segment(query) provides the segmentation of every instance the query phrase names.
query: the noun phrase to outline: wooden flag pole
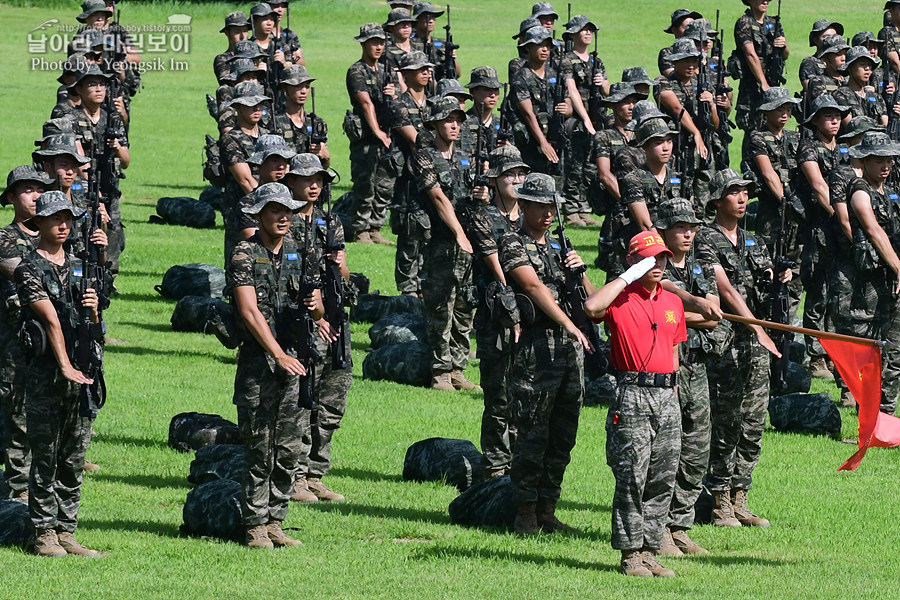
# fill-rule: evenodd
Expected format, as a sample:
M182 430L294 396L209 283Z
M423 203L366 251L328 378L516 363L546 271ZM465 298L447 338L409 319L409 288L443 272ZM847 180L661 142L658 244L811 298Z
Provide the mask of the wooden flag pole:
M797 333L810 336L871 346L882 347L892 343L890 342L828 332L800 327L736 315L728 313L723 313L723 318L735 322L751 325L757 325L765 328Z

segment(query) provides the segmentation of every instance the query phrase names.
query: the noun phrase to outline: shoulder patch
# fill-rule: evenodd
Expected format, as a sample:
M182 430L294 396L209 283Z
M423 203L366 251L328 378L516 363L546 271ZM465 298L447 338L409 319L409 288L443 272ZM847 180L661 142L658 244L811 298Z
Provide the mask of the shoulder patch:
M551 248L556 249L556 250L560 249L560 245L558 243L551 241L550 244Z
M76 277L82 277L83 275L83 271L80 269L73 269L73 275Z
M531 242L527 242L529 243L524 244L525 249L528 250L533 251L537 251L537 245Z
M702 268L699 266L695 266L693 269L693 273L696 275L698 275L702 274Z
M681 183L681 179L677 177L670 177L669 180L670 184L676 185Z
M757 245L756 241L753 239L746 239L745 242L745 246L748 247L752 247Z
M298 259L298 254L296 253L289 253L286 255L286 259L290 261L297 261Z
M554 84L557 82L557 78L556 77L552 77L548 79L548 81L549 83Z

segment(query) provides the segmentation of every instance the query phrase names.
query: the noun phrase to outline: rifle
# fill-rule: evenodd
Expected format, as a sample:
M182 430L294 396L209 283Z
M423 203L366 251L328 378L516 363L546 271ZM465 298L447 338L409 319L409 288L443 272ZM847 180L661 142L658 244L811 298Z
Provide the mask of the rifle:
M584 355L584 369L590 380L595 380L608 372L608 361L600 355L600 340L596 329L593 323L587 316L585 310L585 302L588 296L583 283L583 275L587 268L584 264L576 268L570 268L562 264L565 275L566 294L570 308L570 314L573 324L587 337L594 349L593 353ZM558 226L554 232L558 239L562 252L563 260L573 248L572 244L565 234L565 228L558 193L554 198L557 214Z
M572 52L574 48L574 44L570 36L567 36L564 42L564 50L566 54ZM571 3L568 3L567 10L567 27L571 20Z
M900 121L897 114L892 110L897 102L897 91L896 86L894 92L888 95L887 89L891 82L891 67L889 63L885 62L882 69L883 71L882 92L887 106L888 120L886 131L891 140L895 140L900 139Z
M121 194L118 187L115 158L115 150L110 143L117 139L122 140L127 136L124 127L112 127L112 121L113 115L119 115L114 101L118 88L116 85L112 85L107 90L107 94L103 106L107 113L107 125L104 135L102 152L100 148L101 140L95 140L92 145L92 167L97 171L99 178L98 191L105 204L108 208L113 200L119 198ZM115 74L110 81L116 81Z
M712 121L711 114L711 108L708 103L701 100L700 95L709 88L708 73L708 63L705 61L706 57L706 53L702 51L699 63L695 100L696 104L696 120L695 124L701 131L701 138L708 151L712 151L712 134L715 128ZM700 160L705 164L702 165L703 169L707 169L711 168L710 162L709 158Z
M773 50L772 54L767 57L766 64L764 68L764 74L767 81L770 86L779 86L787 82L783 75L785 64L784 56L782 50L774 47L774 39L785 36L780 16L781 8L781 0L778 1L778 11L774 19L775 23L772 32Z
M456 68L455 60L452 54L460 46L452 42L450 18L450 5L447 5L446 13L447 19L447 24L443 27L446 33L446 41L444 50L443 73L443 78L447 78L456 79L458 76Z
M315 365L322 358L316 349L315 321L310 312L304 305L304 300L313 290L322 288L322 282L310 276L308 256L313 250L313 241L311 235L315 226L314 217L305 224L305 244L301 268L302 273L295 297L296 305L291 312L295 312L297 320L297 335L294 341L297 352L297 358L304 366L308 373L299 377L299 407L314 411L317 407L315 388Z
M500 119L499 128L497 134L497 144L498 146L505 142L513 143L514 137L513 130L509 123L507 116L507 111L509 107L507 103L507 97L508 83L503 83L503 99L501 103Z
M309 152L312 145L327 143L328 134L327 129L327 125L325 121L317 115L315 105L315 87L310 88L312 107L312 111L308 114L309 124L306 129L309 135L308 139L308 143L306 151ZM330 183L325 188L330 203Z
M327 256L333 253L344 250L345 244L334 239L334 230L330 226L332 218L331 189L331 182L324 184L322 195L327 208L326 222L328 226L325 243L326 265L324 288L325 319L338 336L337 340L331 343L331 360L333 369L346 369L350 364L345 349L349 347L350 337L349 316L344 307L345 303L343 285L344 281L340 269L340 265Z
M725 83L726 71L723 43L724 30L719 30L719 10L716 14L716 28L719 34L713 43L713 56L716 62L716 73L715 96L726 95L732 92L732 88ZM717 106L719 121L718 134L721 142L722 150L717 166L721 165L725 168L730 162L728 149L733 137L730 131L735 125L729 119L725 108Z
M783 196L780 208L780 227L777 234L773 251L773 276L769 286L771 321L783 324L788 324L790 319L790 299L787 285L779 281L779 276L786 270L796 267L796 263L787 259L784 253L785 208L788 202L787 198ZM781 353L781 358L772 357L772 380L776 388L785 389L788 365L788 349L791 336L783 332L776 333L772 332L772 336Z
M600 61L598 57L598 37L595 32L594 43L594 50L590 53L591 69L591 83L589 88L588 111L590 117L595 124L595 128L598 124L602 125L600 117L603 109L602 100L602 87L595 83L596 76L601 73L600 68Z
M484 129L483 120L483 113L485 109L485 102L480 103L480 110L476 114L480 115L476 133L475 168L474 187L484 186L485 187L489 185L488 179L485 175L484 164L488 159L488 155L485 151Z
M565 101L566 91L564 79L561 75L559 67L559 58L557 53L557 64L555 65L556 81L547 97L551 104L548 108L549 118L547 141L555 148L559 161L555 163L550 163L548 167L548 174L554 176L561 176L564 172L564 154L567 143L567 138L565 130L565 116L555 110L556 105ZM556 42L556 33L554 30L553 34L554 46Z

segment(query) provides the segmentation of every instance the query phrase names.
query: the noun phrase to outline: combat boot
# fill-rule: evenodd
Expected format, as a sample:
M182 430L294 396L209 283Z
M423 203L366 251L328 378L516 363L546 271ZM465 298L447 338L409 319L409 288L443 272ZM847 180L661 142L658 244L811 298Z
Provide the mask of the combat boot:
M100 552L86 547L82 545L76 540L71 532L63 531L59 531L57 534L59 545L64 549L66 553L86 557L100 557Z
M313 503L318 502L318 497L309 489L307 479L305 476L299 476L295 482L292 495L291 496L291 500L303 503Z
M681 556L683 553L673 540L673 533L667 526L664 531L661 545L658 554L662 555Z
M842 389L840 394L841 402L841 407L853 408L857 408L857 403L848 389Z
M579 213L579 217L585 225L592 226L600 225L601 222L593 218L592 214L586 213Z
M556 531L580 533L580 530L561 521L555 516L556 505L556 501L548 498L539 498L536 507L536 520L541 529L546 532L556 532Z
M579 214L575 213L566 216L565 219L566 225L573 226L584 226L585 222L580 218Z
M729 491L722 491L720 492L713 492L714 502L715 502L712 514L711 523L716 526L727 527L740 527L741 523L735 518L734 512Z
M833 379L833 373L828 368L826 359L823 356L810 361L809 372L812 377L817 378Z
M333 491L329 487L322 483L321 478L313 478L311 477L307 479L307 484L309 489L319 500L340 503L345 501L345 497L342 495Z
M281 522L276 520L271 520L265 527L269 539L275 547L283 547L301 546L302 542L298 540L291 538L285 534L281 527Z
M53 529L36 529L34 546L33 550L35 555L46 557L62 557L67 555L66 551L59 543L57 532Z
M519 502L517 505L517 511L514 523L514 527L515 533L521 536L531 536L539 533L540 529L537 521L536 512L536 502Z
M641 553L641 554L644 565L654 577L674 577L675 573L674 571L665 567L656 560L654 551L647 550Z
M102 468L98 465L89 461L85 460L83 470L86 472L93 472L98 471Z
M372 230L368 232L370 240L375 244L395 246L394 242L384 237L379 230Z
M368 231L363 231L356 234L353 241L357 243L370 244L374 243Z
M637 550L622 550L620 566L624 575L638 577L653 577L652 573L644 564L642 553Z
M465 377L461 369L454 369L450 374L450 381L455 390L475 390L480 391L483 389L469 380Z
M694 542L688 535L687 530L681 529L673 529L671 533L672 540L676 547L680 550L682 554L706 554L708 551Z
M757 516L748 509L747 504L747 490L743 489L734 489L734 503L733 507L734 515L741 525L765 528L770 527L770 523L767 519Z
M437 371L433 372L431 385L432 389L444 391L453 391L456 389L451 381L451 376L450 372L443 372Z
M246 529L246 543L248 547L256 549L274 549L274 544L268 535L267 526L260 524Z

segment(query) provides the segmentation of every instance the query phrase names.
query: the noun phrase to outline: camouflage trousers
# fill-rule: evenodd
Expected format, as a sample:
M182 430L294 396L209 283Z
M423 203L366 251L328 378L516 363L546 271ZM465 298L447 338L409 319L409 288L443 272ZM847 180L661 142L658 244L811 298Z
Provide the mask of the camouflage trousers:
M15 382L0 382L0 412L3 418L3 447L1 447L4 467L4 480L13 495L17 495L27 490L31 459L27 436L24 381Z
M593 209L587 195L588 188L585 183L585 173L586 163L590 160L592 137L583 126L579 119L570 118L566 128L570 131L566 145L564 168L564 183L562 188L563 204L563 211L565 215L580 213L591 213ZM571 126L569 122L573 122Z
M421 224L414 213L407 210L392 209L390 219L392 230L397 236L394 273L396 285L399 292L404 293L419 293L423 289L421 280L424 260L423 256L425 245ZM425 212L419 211L419 216Z
M512 457L510 474L516 502L535 502L540 498L556 500L560 497L563 478L576 440L578 422L584 394L583 351L557 327L543 329L536 325L524 329L514 351L508 382L508 393L514 404L514 420L517 429L515 447Z
M731 489L750 489L752 482L752 473L759 460L769 397L770 363L769 353L758 341L754 333L744 326L736 326L734 344L722 356L712 360L708 364L711 428L709 465L706 476L705 485L712 492L727 491Z
M300 468L299 474L314 478L321 478L328 473L331 463L331 453L332 439L335 432L339 428L346 409L348 392L352 384L352 364L344 369L333 369L330 354L330 344L316 336L316 347L323 359L316 367L316 391L317 408L310 416L308 460ZM350 357L350 349L346 348L347 356Z
M509 467L516 436L516 427L511 418L511 409L507 386L507 380L510 368L511 349L505 335L492 321L487 327L476 330L477 353L480 371L480 384L483 389L484 407L481 423L480 443L486 469L497 471ZM488 310L484 307L478 310Z
M829 275L829 296L827 306L827 318L837 333L853 335L852 308L852 300L856 283L856 270L853 264L852 251L848 248L839 248ZM835 383L839 389L843 391L847 389L841 377L835 372Z
M736 117L735 121L738 127L749 137L749 133L755 129L760 125L762 118L762 114L758 108L761 104L762 96L761 88L751 74L745 72L745 77L740 82L735 110Z
M709 390L706 365L702 360L682 362L679 373L678 399L681 411L681 452L676 474L674 491L669 511L669 524L673 527L681 529L691 529L695 516L694 507L702 489L702 480L708 466L710 446L710 427Z
M875 339L894 341L900 339L900 301L893 291L896 279L889 270L880 268L873 271L858 274L855 282L853 295L851 299L851 330L853 335ZM894 414L900 392L900 350L894 346L888 345L882 348L882 394L880 410L888 414Z
M233 403L237 406L238 423L245 451L242 481L242 522L247 527L264 524L272 520L282 521L285 517L302 453L300 446L303 435L310 435L305 431L299 404L299 378L288 374L268 360L264 351L257 345L243 344L238 352Z
M474 310L464 298L464 293L472 284L472 256L464 252L454 241L433 240L428 244L425 256L422 293L426 311L429 344L432 351L432 372L448 372L455 369L466 369L470 346L469 335L472 329Z
M63 377L53 357L34 358L28 367L25 405L27 437L31 452L31 464L29 476L29 511L35 529L54 529L72 532L76 531L84 464L84 454L90 439L91 419L79 415L79 385L70 382Z
M803 246L802 257L801 280L806 294L804 303L803 318L803 327L812 329L834 331L833 325L827 320L827 306L829 294L828 284L834 265L832 252L828 248L828 242L826 238L826 230L820 227L813 227L809 233L809 238ZM828 355L817 338L806 335L805 340L808 354L812 360Z
M681 443L681 423L678 399L674 388L642 387L630 384L619 386L615 403L609 410L606 422L607 439L606 446L607 463L612 469L616 482L613 500L611 546L617 550L659 549L667 522L674 489Z
M361 140L350 142L350 154L353 202L352 221L353 233L357 234L365 231L380 230L387 217L387 209L393 194L394 178L388 175L381 161L386 149L378 139L368 137Z
M117 212L116 214L111 215L111 220L107 225L107 236L108 240L107 253L107 266L112 277L115 278L118 274L120 267L120 257L125 248L126 241L124 225L121 219L121 214Z

